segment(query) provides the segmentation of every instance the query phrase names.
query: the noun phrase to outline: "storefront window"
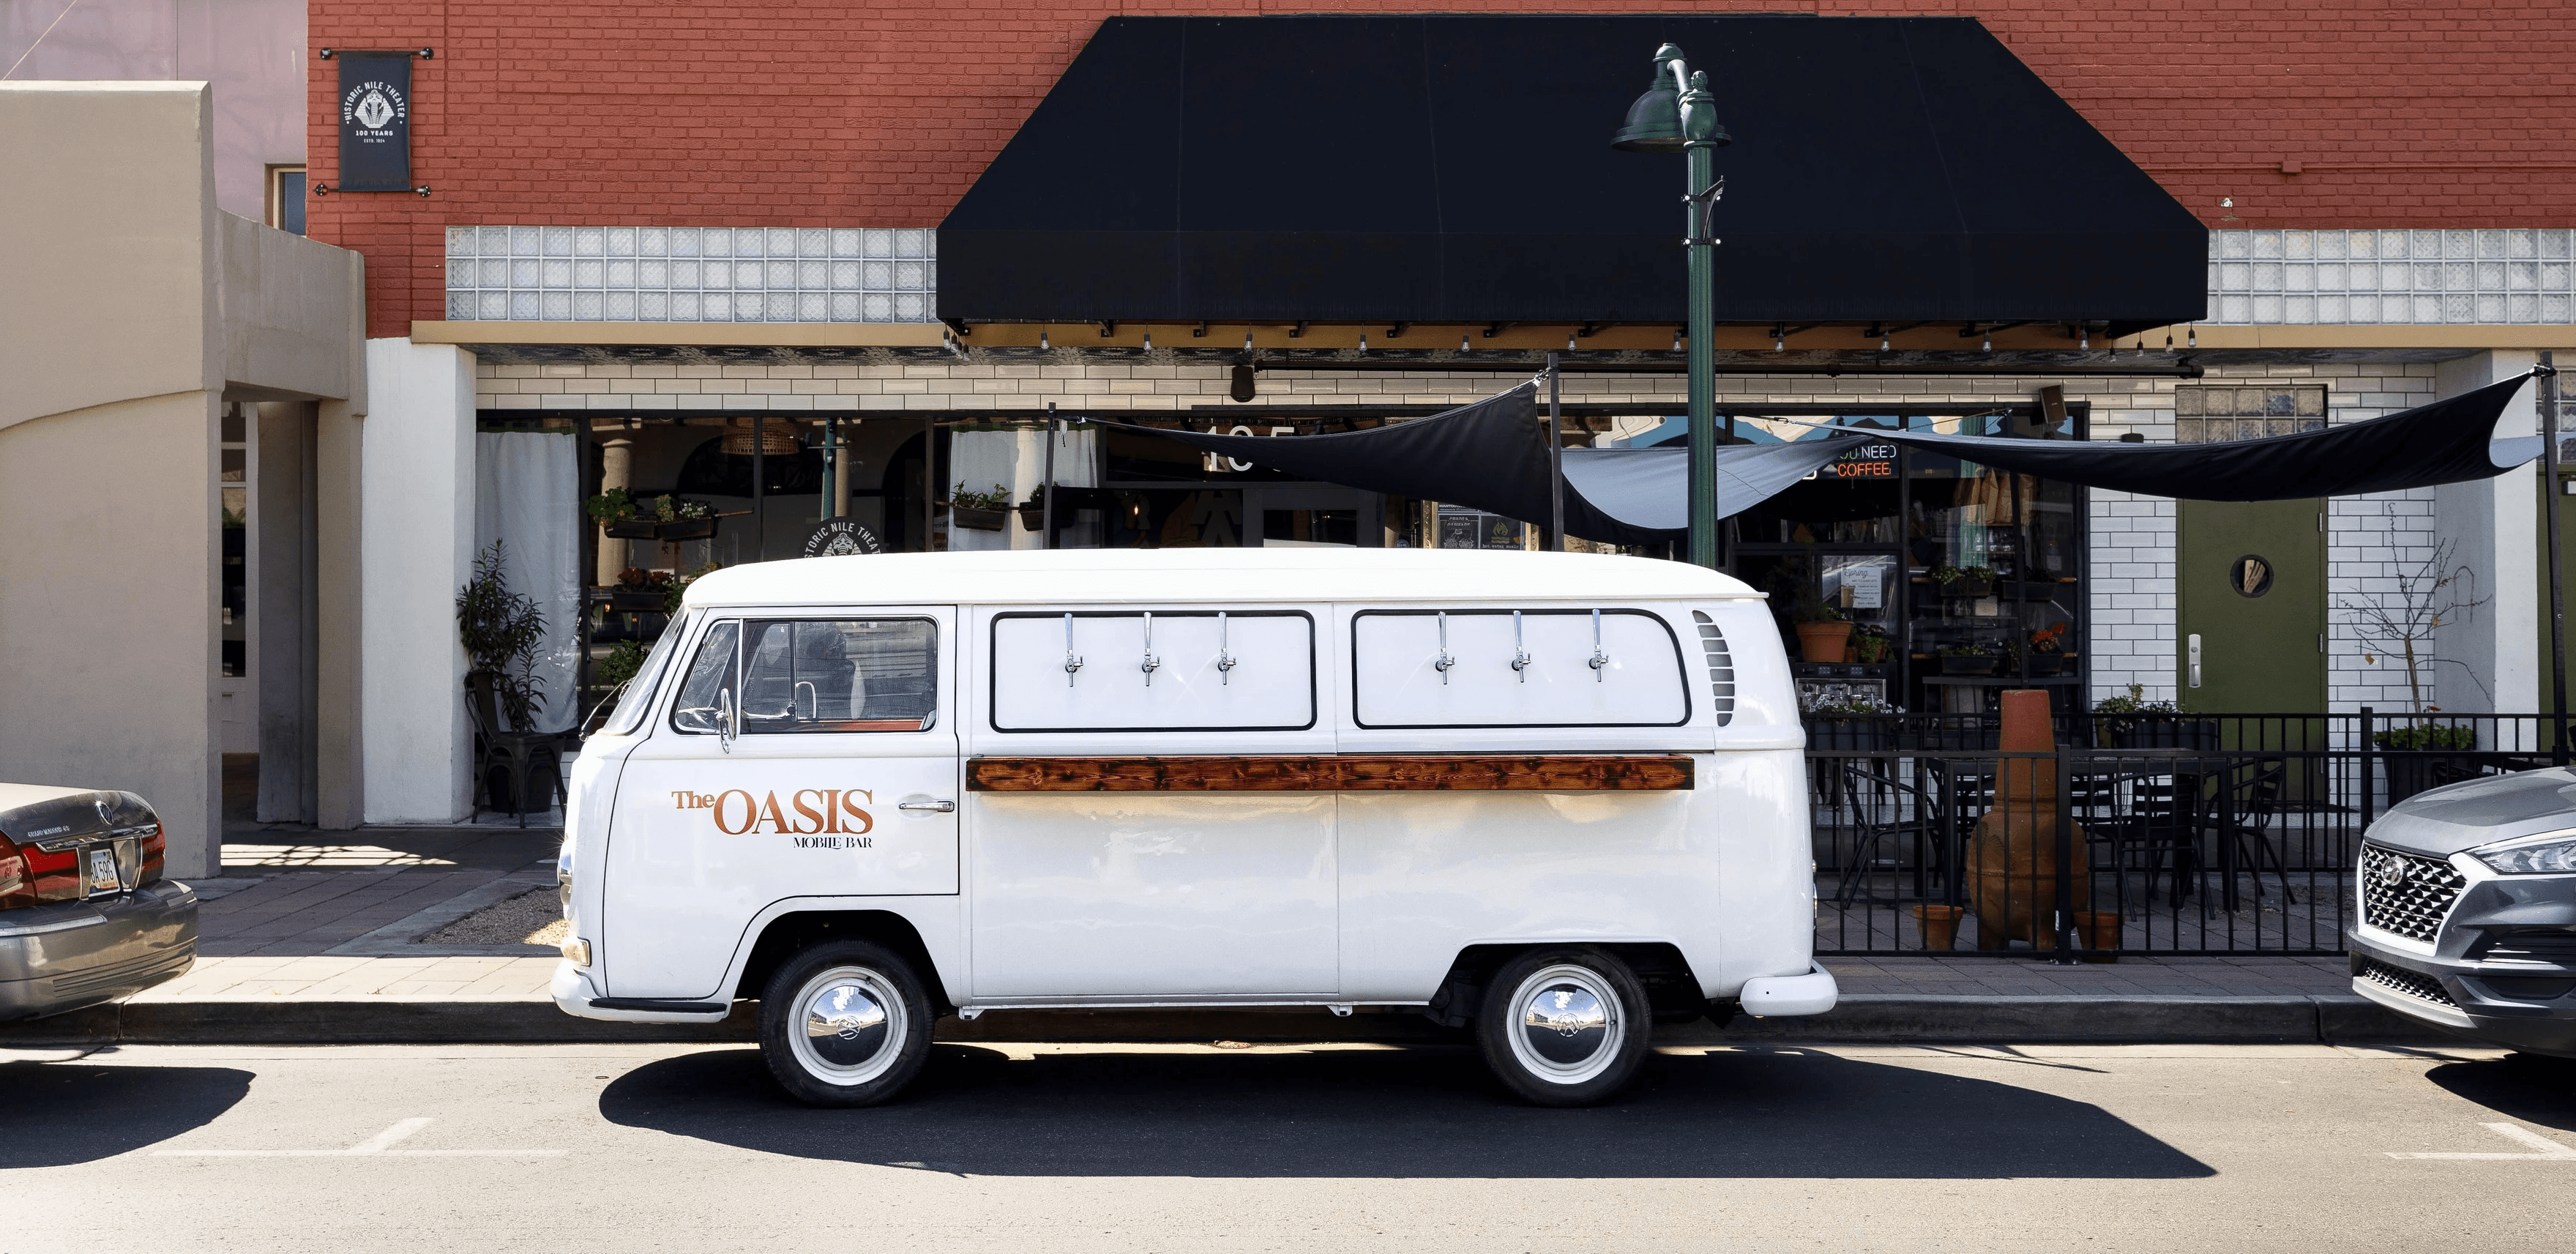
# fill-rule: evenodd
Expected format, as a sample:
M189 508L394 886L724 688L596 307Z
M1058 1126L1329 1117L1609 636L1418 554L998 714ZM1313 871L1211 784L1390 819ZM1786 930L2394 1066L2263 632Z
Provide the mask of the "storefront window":
M2003 472L1950 456L1909 450L1890 442L1865 445L1733 520L1733 557L1739 575L1768 594L1807 705L1959 713L1983 713L2003 687L2028 686L2055 690L2064 709L2082 702L2082 498L2073 485ZM2080 408L2054 431L2041 431L2035 409L2019 408L1973 414L1893 414L1800 418L1793 422L1737 415L1738 442L1821 437L1808 422L1857 431L1907 429L1971 435L2075 438L2083 416Z

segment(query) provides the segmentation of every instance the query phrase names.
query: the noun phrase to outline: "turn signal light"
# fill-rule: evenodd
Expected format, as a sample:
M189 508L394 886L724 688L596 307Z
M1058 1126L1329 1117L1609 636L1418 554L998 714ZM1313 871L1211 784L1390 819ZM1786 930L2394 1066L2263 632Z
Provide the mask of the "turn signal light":
M561 955L577 967L586 968L591 965L590 947L586 939L574 938L563 942L560 947Z

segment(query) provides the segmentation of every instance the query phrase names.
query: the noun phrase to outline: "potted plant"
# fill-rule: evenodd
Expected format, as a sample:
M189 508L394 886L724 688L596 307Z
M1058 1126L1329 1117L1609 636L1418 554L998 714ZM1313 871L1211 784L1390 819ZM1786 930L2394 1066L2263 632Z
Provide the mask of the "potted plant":
M1844 615L1810 590L1803 594L1794 610L1802 660L1809 663L1840 663L1846 661L1853 625Z
M584 511L602 526L606 537L621 539L654 539L656 524L654 520L643 515L639 505L624 488L613 488L585 500Z
M1941 670L1944 675L1963 676L1994 674L1998 660L1997 655L1985 645L1972 642L1945 646L1939 650Z
M2066 657L2063 651L2063 639L2071 624L2059 623L2035 631L2029 634L2025 656L2029 675L2036 677L2056 676L2062 673Z
M1963 568L1944 565L1932 571L1931 581L1939 586L1942 596L1966 599L1980 598L1993 595L1996 574L1991 568L1980 565Z
M610 609L621 612L646 612L663 610L666 605L666 589L672 578L670 572L630 567L620 573L618 584L607 591Z
M2175 748L2214 749L2218 747L2218 726L2214 719L2179 717L2183 713L2171 701L2143 699L2143 684L2131 683L2125 695L2103 699L2094 707L2096 739L2107 747L2128 748Z
M704 502L683 500L668 495L658 498L656 531L659 539L668 542L710 538L716 533L716 515L712 506Z
M2391 754L2384 758L2388 804L2393 805L2421 792L2478 775L2477 759L2470 752L2476 748L2477 736L2474 726L2437 724L2419 720L2408 725L2377 731L2372 738L2374 746Z
M999 531L1004 528L1008 511L1012 503L1008 489L997 482L987 491L969 491L961 480L952 489L950 501L950 518L953 526L984 531Z
M1904 713L1874 694L1863 691L1810 696L1801 705L1810 749L1874 752L1895 748L1898 721L1893 716Z
M1851 641L1852 653L1856 661L1865 664L1882 664L1892 659L1894 652L1894 642L1879 626L1865 625L1858 628Z

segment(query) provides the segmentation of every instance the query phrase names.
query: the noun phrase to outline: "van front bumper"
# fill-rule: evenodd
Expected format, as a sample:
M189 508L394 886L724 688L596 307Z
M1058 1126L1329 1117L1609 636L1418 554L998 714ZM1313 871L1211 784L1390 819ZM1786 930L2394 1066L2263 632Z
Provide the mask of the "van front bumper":
M1756 1017L1787 1017L1823 1014L1833 1009L1838 999L1838 987L1832 975L1820 964L1811 962L1811 970L1802 976L1758 977L1746 982L1739 996L1742 1013Z
M2483 963L2428 956L2373 942L2356 930L2347 934L2355 994L2420 1023L2487 1044L2541 1054L2576 1058L2576 970L2521 963ZM2507 995L2507 989L2528 990L2530 982L2565 983L2569 990L2550 997L2522 999Z
M576 966L570 959L560 960L550 980L549 993L560 1010L577 1017L618 1022L664 1023L718 1023L729 1017L731 1004L608 998L597 995L589 969Z
M118 896L32 906L0 912L0 1021L48 1016L115 1001L184 973L193 964L198 932L198 898L187 885L164 879Z

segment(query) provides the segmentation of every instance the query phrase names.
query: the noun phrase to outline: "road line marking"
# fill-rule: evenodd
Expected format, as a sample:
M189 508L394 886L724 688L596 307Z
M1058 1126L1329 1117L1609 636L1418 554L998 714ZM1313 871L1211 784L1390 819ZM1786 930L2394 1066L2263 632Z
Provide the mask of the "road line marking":
M2538 1152L2524 1153L2439 1153L2425 1152L2405 1153L2389 1152L2391 1158L2409 1160L2496 1161L2576 1161L2576 1149L2511 1123L2498 1122L2479 1125L2508 1139L2534 1148Z
M154 1150L152 1156L228 1158L329 1157L367 1156L377 1157L558 1157L567 1152L559 1149L506 1150L398 1150L389 1148L417 1133L432 1123L432 1118L403 1119L375 1136L348 1149L330 1150Z
M349 1155L366 1155L383 1153L393 1145L423 1129L431 1123L431 1119L423 1117L401 1120L383 1132L345 1151Z

